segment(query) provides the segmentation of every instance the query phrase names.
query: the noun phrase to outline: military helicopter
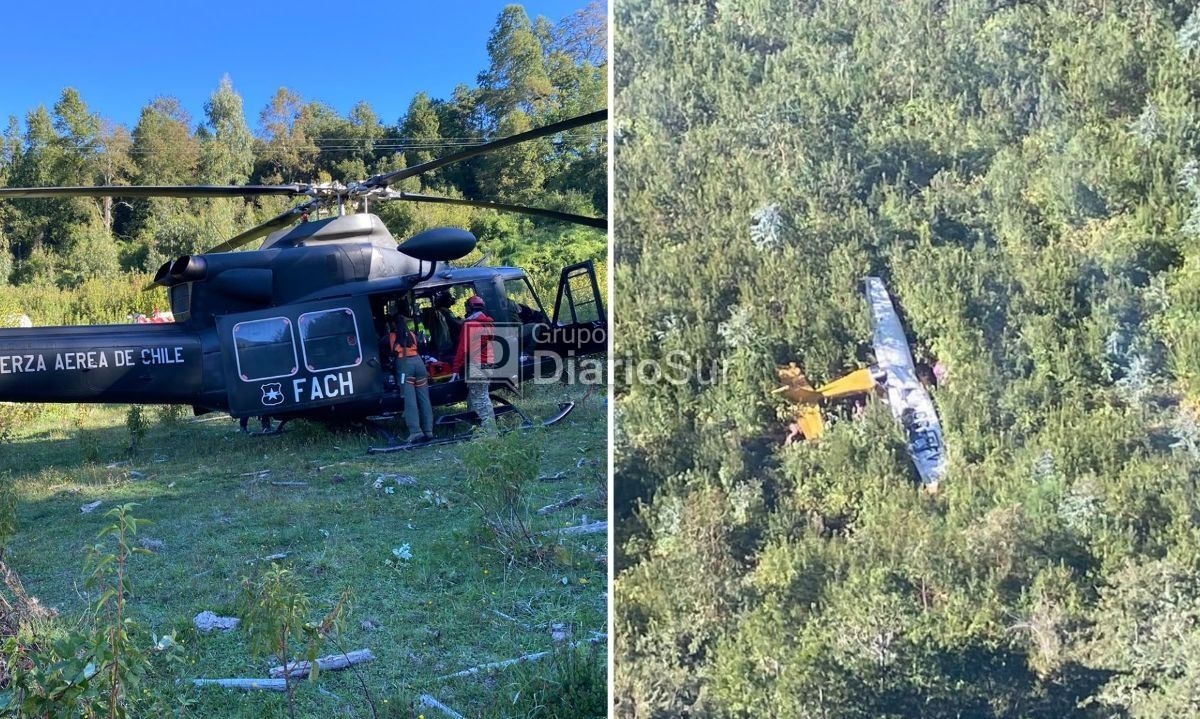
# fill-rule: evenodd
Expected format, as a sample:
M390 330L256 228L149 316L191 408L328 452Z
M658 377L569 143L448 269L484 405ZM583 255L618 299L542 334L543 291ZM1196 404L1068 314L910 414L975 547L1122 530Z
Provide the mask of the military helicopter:
M147 288L166 287L175 323L0 329L0 401L160 404L187 404L197 415L220 411L237 417L270 416L283 424L298 417L328 422L391 417L403 408L402 393L391 387L380 340L399 310L412 317L410 329L429 341L437 315L470 293L483 296L490 316L514 339L485 379L495 389L530 379L566 358L602 352L607 346L607 321L594 267L590 261L563 268L552 312L547 314L525 272L517 267L453 267L447 263L468 255L478 242L468 230L445 227L424 231L398 244L379 217L368 212L345 214L346 204L397 201L449 203L523 213L605 229L606 219L490 201L442 197L391 190L390 184L496 150L606 120L607 110L599 110L346 185L148 186L0 188L0 199L74 197L304 197L305 201L207 251L163 263ZM436 407L464 401L468 378L449 377L446 337L421 343L434 378L429 397ZM514 404L495 394L497 414L516 413L526 426L532 421ZM440 425L477 421L471 412L439 417ZM233 251L265 236L257 251ZM319 211L337 206L337 215L314 220ZM547 424L571 411L568 402Z

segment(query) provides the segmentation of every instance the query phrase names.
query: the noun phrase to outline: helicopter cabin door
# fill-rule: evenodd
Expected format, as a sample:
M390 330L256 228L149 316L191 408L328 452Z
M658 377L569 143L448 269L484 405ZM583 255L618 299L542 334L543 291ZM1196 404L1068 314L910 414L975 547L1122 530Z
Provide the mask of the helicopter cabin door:
M217 328L221 345L231 414L237 417L289 414L350 403L377 402L383 391L383 382L378 355L378 339L367 297L324 300L217 317Z
M553 324L562 349L579 355L603 352L607 349L607 318L593 262L590 260L563 268L561 273L554 308Z

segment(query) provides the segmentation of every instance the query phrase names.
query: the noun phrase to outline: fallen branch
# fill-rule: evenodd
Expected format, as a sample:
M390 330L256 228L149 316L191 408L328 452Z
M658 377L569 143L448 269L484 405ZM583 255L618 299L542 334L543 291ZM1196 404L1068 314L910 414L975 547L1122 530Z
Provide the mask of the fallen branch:
M454 673L437 677L438 681L447 679L464 677L497 669L501 669L509 666L536 661L555 653L555 649L534 653L511 659L483 664ZM589 639L571 643L566 647L571 649L586 643L592 644L606 641L607 635L600 633L594 633Z
M272 481L268 484L272 486L285 487L303 487L308 486L308 482L298 481Z
M216 414L206 417L196 417L188 421L191 423L205 423L229 418L229 416L224 414Z
M219 686L225 688L230 688L246 690L256 690L286 692L286 679L235 678L226 679L196 679L192 681L196 687L209 686Z
M574 506L582 502L587 497L583 494L578 494L565 500L542 507L535 512L539 515L545 515L561 509Z
M608 528L608 523L606 520L584 525L579 525L541 532L541 534L558 534L569 535L599 533L606 533Z
M550 482L561 481L566 479L566 473L561 471L553 475L545 476L539 476L537 481L546 482Z
M284 559L289 555L285 552L283 553L272 554L261 558L261 560L255 559L251 559L245 560L245 564L249 565L253 564L257 561L278 561Z
M430 695L426 694L421 694L418 699L418 704L423 707L440 711L452 719L465 719L463 715L446 706Z
M243 473L238 475L240 477L256 477L265 475L271 473L271 469L258 470L260 471Z
M527 630L532 629L529 625L513 617L498 610L492 609L491 612L502 618L517 624Z
M362 649L346 653L326 656L317 659L318 670L322 672L327 671L344 669L354 664L371 661L376 658L369 649ZM307 660L297 662L288 662L287 671L292 678L303 678L308 676L311 670L311 663ZM283 677L285 670L283 666L277 666L269 670L270 677Z

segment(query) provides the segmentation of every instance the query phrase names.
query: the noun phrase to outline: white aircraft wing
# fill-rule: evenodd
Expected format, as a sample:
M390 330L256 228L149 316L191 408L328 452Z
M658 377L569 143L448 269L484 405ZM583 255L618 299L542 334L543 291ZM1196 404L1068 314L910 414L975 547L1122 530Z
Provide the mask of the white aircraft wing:
M931 398L917 377L908 342L889 295L881 279L869 276L866 280L866 299L870 306L874 346L877 364L886 374L886 391L889 405L895 418L900 421L905 430L910 454L923 483L927 488L936 489L947 469L947 459L941 426Z

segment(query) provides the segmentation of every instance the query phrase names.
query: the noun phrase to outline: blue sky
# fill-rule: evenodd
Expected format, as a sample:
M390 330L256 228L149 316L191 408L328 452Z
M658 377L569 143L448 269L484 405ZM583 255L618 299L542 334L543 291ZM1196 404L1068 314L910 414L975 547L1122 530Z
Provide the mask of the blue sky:
M94 112L133 128L142 107L158 95L175 95L192 116L193 126L203 119L203 104L227 72L244 101L250 127L257 130L259 113L280 86L288 87L305 97L325 102L344 115L359 99L368 101L385 124L395 124L416 92L425 90L435 97L448 97L457 83L475 84L477 74L488 66L486 42L505 1L437 2L290 3L217 0L199 3L136 0L114 3L73 0L57 2L42 1L11 3L4 11L5 36L0 48L0 62L7 69L0 85L0 126L13 114L21 119L39 103L51 108L64 87L75 87ZM543 15L555 22L587 5L587 0L530 0L521 3L532 18Z

